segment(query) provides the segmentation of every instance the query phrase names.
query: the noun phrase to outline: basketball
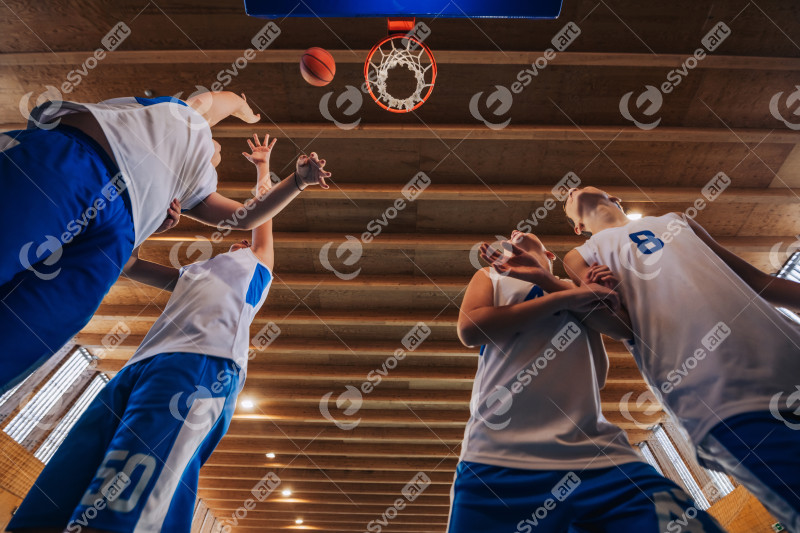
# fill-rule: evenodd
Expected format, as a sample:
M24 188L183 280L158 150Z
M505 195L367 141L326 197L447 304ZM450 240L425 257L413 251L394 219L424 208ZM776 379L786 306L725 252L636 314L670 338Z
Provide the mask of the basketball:
M325 86L332 81L336 70L335 62L331 54L324 49L317 47L312 47L305 51L301 59L300 66L301 73L306 82L317 87Z

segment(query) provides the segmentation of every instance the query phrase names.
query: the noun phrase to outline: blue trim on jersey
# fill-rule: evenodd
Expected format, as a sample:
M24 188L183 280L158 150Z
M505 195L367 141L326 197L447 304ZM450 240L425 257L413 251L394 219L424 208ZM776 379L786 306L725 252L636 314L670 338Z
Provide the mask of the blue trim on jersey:
M134 97L138 103L144 106L148 106L157 104L162 103L176 103L185 106L189 107L185 102L177 98L169 96L158 96L160 97L148 98Z
M262 297L265 289L269 283L272 277L268 268L261 264L257 264L256 269L250 282L246 295L246 302L254 307L258 304Z
M534 299L538 297L543 297L544 293L543 289L537 285L534 285L523 301L528 301Z

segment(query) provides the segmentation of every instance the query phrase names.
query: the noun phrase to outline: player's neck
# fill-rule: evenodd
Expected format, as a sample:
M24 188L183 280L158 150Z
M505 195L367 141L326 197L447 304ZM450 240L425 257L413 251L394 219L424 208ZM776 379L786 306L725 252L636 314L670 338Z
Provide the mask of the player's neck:
M602 205L598 205L593 211L584 217L584 224L586 228L590 233L595 234L605 229L624 226L630 221L622 211L617 206Z

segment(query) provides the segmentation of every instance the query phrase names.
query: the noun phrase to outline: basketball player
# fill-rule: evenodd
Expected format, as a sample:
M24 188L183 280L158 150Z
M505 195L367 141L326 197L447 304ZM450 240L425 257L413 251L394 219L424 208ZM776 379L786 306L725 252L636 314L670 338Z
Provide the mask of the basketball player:
M535 235L514 232L511 243L503 243L515 256L494 251L484 244L481 253L493 268L479 270L472 278L462 304L458 322L458 335L466 346L483 345L473 389L471 409L452 492L448 533L622 532L663 533L678 519L688 520L681 532L723 532L708 514L698 511L687 494L640 458L631 447L623 430L607 421L601 411L600 389L604 386L609 364L600 336L584 320L602 301L616 309L617 293L597 283L578 287L552 275L552 255ZM624 337L629 329L610 323L607 332L616 337ZM595 269L596 278L613 282L607 269Z
M773 306L800 310L800 284L767 275L721 246L694 220L676 213L630 221L621 209L619 199L593 187L571 190L564 206L576 233L592 234L585 244L566 254L565 264L573 280L581 284L591 264L607 265L620 283L618 290L633 327L628 344L639 367L654 392L688 432L702 465L730 474L749 489L789 530L800 531L800 457L795 451L800 449L799 417L786 397L800 385L800 329Z
M166 307L128 363L97 396L50 461L12 519L8 530L23 531L30 527L53 532L69 531L148 532L189 533L200 469L227 430L244 380L248 360L249 326L264 302L271 284L274 257L271 219L253 230L251 242L244 240L231 246L230 251L179 270L134 258L126 265L125 273L134 279L173 292ZM266 136L263 146L255 135L251 154L245 155L258 168L258 185L262 193L270 188L269 161L271 147ZM325 163L301 156L298 173L304 169L321 173Z
M210 126L231 114L251 124L259 120L245 100L232 92L202 94L184 102L174 98L120 98L96 104L50 101L32 110L28 129L0 134L0 216L7 230L0 233L0 249L5 250L0 265L0 352L0 394L42 363L85 326L120 273L131 252L159 228L173 199L177 199L190 217L212 225L231 219L239 221L235 229L254 229L277 213L307 185L317 183L326 189L324 172L306 173L313 181L305 181L297 174L279 184L265 198L259 198L241 221L233 216L243 205L216 192L220 145L211 139Z

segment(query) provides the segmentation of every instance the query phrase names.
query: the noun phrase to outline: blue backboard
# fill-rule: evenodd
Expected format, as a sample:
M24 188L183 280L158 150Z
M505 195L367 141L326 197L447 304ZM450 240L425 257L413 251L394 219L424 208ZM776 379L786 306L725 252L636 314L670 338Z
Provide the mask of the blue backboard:
M250 16L270 18L297 17L386 17L489 18L554 19L559 16L563 0L245 0L245 11Z

